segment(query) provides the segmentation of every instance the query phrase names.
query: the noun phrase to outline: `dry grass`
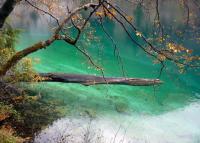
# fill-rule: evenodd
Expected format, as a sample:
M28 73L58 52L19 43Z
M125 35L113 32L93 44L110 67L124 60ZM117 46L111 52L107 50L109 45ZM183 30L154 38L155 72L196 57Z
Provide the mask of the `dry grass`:
M24 142L24 139L21 138L14 135L15 133L13 129L9 126L5 127L4 127L0 129L0 143L20 143Z

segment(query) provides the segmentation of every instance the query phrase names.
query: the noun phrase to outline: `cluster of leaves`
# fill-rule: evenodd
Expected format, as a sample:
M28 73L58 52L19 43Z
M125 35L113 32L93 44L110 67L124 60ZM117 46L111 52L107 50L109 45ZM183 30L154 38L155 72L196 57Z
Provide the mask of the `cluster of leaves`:
M98 18L99 17L103 18L101 17L107 17L112 20L115 19L113 18L117 16L117 11L113 8L108 7L108 9L107 9L102 6L98 9L98 12L97 10L95 14ZM133 20L133 16L127 15L125 15L126 19L130 22L134 21Z
M60 4L62 2L59 0L52 0L51 2L48 0L38 0L34 2L36 3L34 4L37 4L37 7L41 7L41 5L45 7L50 13L57 17L59 17L65 14L66 10L66 7L65 6Z
M173 43L167 43L167 47L171 52L176 53L186 52L187 53L192 54L192 50L186 48L181 45L177 45Z
M199 67L199 65L200 57L198 56L193 55L193 50L190 49L183 46L184 45L173 43L175 42L167 42L164 49L161 52L161 54L158 54L158 59L161 61L167 61L165 60L170 59L174 60L176 65L178 66L180 73L183 73L188 66L191 67Z
M0 102L0 121L2 121L10 117L11 116L13 116L17 119L19 119L20 115L18 113L13 107L12 105L6 105Z
M116 12L113 8L109 9L109 11L103 7L101 7L96 13L95 12L96 16L102 17L106 17L106 15L109 19L113 19L113 16L116 16L117 13Z
M15 42L16 44L17 40L19 37L20 30L17 30L10 27L7 27L1 31L0 32L0 68L16 53L15 46ZM11 82L13 83L21 81L29 81L34 80L34 78L36 74L32 67L33 62L32 61L30 58L24 58L24 59L20 61L17 65L13 67L7 72L7 76L4 77L4 80L8 81L6 82Z
M3 143L19 143L23 142L23 139L17 136L15 136L16 133L14 129L9 125L4 124L1 128L0 131L0 142ZM4 122L6 120L10 120L11 118L17 121L20 121L20 113L15 110L12 104L5 104L2 102L0 102L0 122Z
M174 32L178 34L175 37L171 32L170 34L166 33L162 36L158 35L153 35L153 37L152 38L148 38L147 40L152 43L155 48L156 48L158 52L155 54L154 51L151 51L151 48L147 49L150 53L152 53L156 55L157 59L153 62L156 63L171 61L176 64L180 73L182 73L186 71L186 69L191 68L199 69L200 65L200 57L198 52L195 47L192 47L190 43L190 45L184 43L182 37L183 31L181 31L175 30ZM195 42L195 43L193 46L197 44L192 38L192 40L188 38L188 43ZM141 37L141 32L139 32L135 34L139 37ZM193 34L194 38L196 36L194 32Z
M0 130L0 142L3 143L21 143L25 141L21 138L14 135L15 133L12 128L8 126L9 127L5 127L1 129Z
M0 66L1 66L15 53L14 44L15 42L16 44L19 33L19 30L14 30L10 27L3 29L0 33Z

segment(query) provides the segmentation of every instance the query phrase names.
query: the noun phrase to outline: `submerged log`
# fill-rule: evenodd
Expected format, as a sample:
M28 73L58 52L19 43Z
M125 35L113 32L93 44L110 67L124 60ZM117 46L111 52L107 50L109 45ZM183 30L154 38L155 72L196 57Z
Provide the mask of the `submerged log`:
M139 86L148 86L157 85L162 83L163 82L158 79L152 79L138 78L134 78L116 77L108 77L89 75L69 74L61 73L60 73L40 73L39 75L43 78L45 79L41 81L44 82L56 82L73 83L79 83L86 86L94 85L99 84L117 84L122 85Z

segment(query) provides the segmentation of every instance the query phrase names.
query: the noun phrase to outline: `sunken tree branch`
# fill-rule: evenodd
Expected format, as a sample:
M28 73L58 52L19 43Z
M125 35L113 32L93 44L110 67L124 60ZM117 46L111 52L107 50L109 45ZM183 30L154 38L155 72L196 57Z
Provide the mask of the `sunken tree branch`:
M158 79L153 79L137 78L133 78L115 77L107 77L88 75L87 75L69 74L61 73L40 73L39 75L44 79L40 82L54 82L71 83L79 83L86 86L101 84L118 84L122 85L139 86L147 86L158 85L162 83L163 82Z

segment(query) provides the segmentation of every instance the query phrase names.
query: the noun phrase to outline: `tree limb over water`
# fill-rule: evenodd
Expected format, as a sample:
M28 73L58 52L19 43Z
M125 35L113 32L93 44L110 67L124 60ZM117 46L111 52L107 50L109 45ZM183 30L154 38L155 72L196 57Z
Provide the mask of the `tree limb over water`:
M119 25L123 30L135 46L139 47L141 49L148 55L154 58L155 62L162 64L158 76L159 78L165 66L165 61L170 61L176 64L181 70L185 70L187 68L200 68L200 57L193 54L192 49L188 49L177 42L173 41L168 34L162 34L165 33L162 24L161 26L162 20L159 7L161 3L157 0L151 1L156 3L156 18L153 23L156 23L155 30L152 31L159 31L153 33L153 41L151 36L147 37L143 34L139 30L135 25L132 16L127 15L122 8L118 7L116 2L111 2L107 0L99 0L95 2L89 2L82 4L71 10L67 7L68 12L63 15L63 19L61 21L52 14L50 10L46 11L33 3L33 1L23 0L28 4L35 9L40 12L51 17L56 21L57 25L54 29L52 36L45 40L34 44L33 45L15 53L0 67L0 78L6 75L10 69L16 65L20 60L37 51L43 49L47 48L51 45L56 41L61 40L66 42L74 47L85 56L88 60L96 69L100 71L104 79L104 73L103 68L96 64L93 59L85 49L79 47L77 43L80 41L81 34L82 34L89 24L90 19L93 18L97 21L100 20L101 25L105 33L116 49L116 46L110 33L106 31L103 25L102 18L109 19L119 24ZM5 2L0 9L0 29L5 22L6 17L8 17L18 2L22 2L22 0L5 0ZM183 0L185 7L187 7L187 18L186 23L190 23L188 13L189 15L189 6L186 0ZM71 26L77 30L76 37L68 31ZM82 17L80 13L87 11L86 16ZM109 82L106 79L102 80L101 78L101 85L104 80L104 84ZM123 64L122 62L118 62L121 64L123 72L124 74ZM142 0L140 6L145 5ZM191 28L197 26L191 25ZM124 80L128 78L123 78L123 82L125 82ZM159 34L162 38L160 39ZM182 3L179 4L182 5ZM151 9L151 7L148 8Z
M118 84L122 85L139 86L150 86L162 84L162 83L163 82L158 79L153 79L137 78L133 78L115 77L108 77L89 75L72 74L58 73L40 73L39 75L43 78L45 79L41 81L44 82L55 82L72 83L79 83L83 85L88 86L100 84Z

